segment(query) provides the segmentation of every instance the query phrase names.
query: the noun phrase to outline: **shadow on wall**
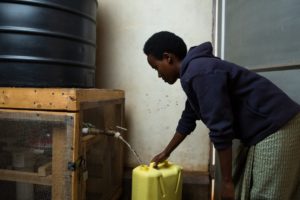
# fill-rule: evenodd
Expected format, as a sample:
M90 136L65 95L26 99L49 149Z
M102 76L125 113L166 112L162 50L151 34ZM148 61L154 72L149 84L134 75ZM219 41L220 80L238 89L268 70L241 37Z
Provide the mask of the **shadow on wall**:
M112 88L109 82L112 78L109 75L109 67L111 67L111 59L114 57L109 55L112 51L112 42L113 38L112 38L110 33L114 31L110 22L110 17L108 13L103 10L98 10L97 19L97 40L96 45L97 43L96 58L96 70L95 74L96 78L96 88ZM131 129L130 130L132 118L129 109L126 109L126 102L125 104L125 127L129 130L122 135L126 141L130 141ZM130 150L124 144L124 158L125 166L127 166L126 163L128 163L128 156L132 156ZM125 95L126 97L126 90Z
M108 21L108 15L104 14L106 13L99 10L98 9L97 18L97 38L96 45L97 43L96 56L96 69L95 73L96 83L96 88L107 88L108 86L107 80L105 78L105 73L107 73L105 67L109 67L107 64L109 59L107 55L107 51L109 47L109 43L107 39L109 34L111 27ZM101 6L101 5L102 4L98 5Z

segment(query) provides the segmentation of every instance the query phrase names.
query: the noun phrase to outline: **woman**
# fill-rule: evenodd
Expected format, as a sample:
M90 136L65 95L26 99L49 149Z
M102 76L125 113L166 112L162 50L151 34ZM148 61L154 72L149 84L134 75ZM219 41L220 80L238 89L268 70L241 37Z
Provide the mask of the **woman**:
M299 176L300 170L300 106L292 100L282 91L271 82L265 78L238 65L219 59L212 54L212 45L208 42L192 48L188 52L184 41L175 34L164 31L155 34L148 39L144 46L144 52L147 56L147 60L150 66L158 72L158 76L168 83L173 84L180 78L182 87L187 96L185 108L180 119L174 136L164 150L152 159L156 164L168 158L173 150L196 128L195 120L201 120L210 130L209 136L218 153L219 157L222 175L222 199L256 199L261 200L265 199L280 200L300 199L300 180ZM232 139L239 139L245 148L237 158L234 175L232 175Z

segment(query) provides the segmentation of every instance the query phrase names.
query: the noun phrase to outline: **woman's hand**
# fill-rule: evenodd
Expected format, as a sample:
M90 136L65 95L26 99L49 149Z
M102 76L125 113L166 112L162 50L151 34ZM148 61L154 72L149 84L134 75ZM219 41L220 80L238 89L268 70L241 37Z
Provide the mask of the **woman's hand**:
M232 149L230 146L229 148L218 150L219 157L221 170L222 177L221 194L221 199L224 200L234 200L234 185L232 179Z
M154 157L151 161L151 162L155 162L154 167L157 167L158 163L160 163L166 160L169 156L165 151L164 151L160 153Z
M221 195L221 200L232 200L236 199L234 197L234 185L232 181L224 181L222 182Z
M181 134L177 132L176 132L171 140L165 149L159 154L154 157L151 162L155 162L154 167L157 167L158 163L165 161L170 155L177 146L184 140L186 136L185 134Z

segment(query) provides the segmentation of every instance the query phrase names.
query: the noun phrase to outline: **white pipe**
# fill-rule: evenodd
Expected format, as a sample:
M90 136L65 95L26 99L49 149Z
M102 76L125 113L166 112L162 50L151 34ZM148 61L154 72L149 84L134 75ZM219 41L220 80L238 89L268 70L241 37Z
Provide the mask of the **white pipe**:
M218 40L219 36L218 38L219 24L219 19L218 21L219 15L219 0L215 0L215 14L214 12L215 17L214 20L215 18L214 25L215 25L214 28L215 32L214 30L214 55L218 56L219 41Z
M225 52L225 15L226 7L225 9L226 4L226 0L222 0L222 10L221 27L222 25L221 30L221 59L224 59L225 55L224 50Z
M224 59L225 55L225 22L226 0L220 0L216 0L215 7L215 32L214 39L215 41L214 54L222 59ZM215 198L215 193L214 195L215 189L215 179L212 180L211 191L211 200L214 200ZM216 159L216 151L214 147L213 146L212 153L212 165L215 169ZM219 22L219 12L221 11L221 18L221 22ZM221 4L221 10L220 10L219 11L220 1L222 1ZM220 36L220 42L219 39L219 31L221 31ZM219 25L221 25L220 30L219 29ZM220 51L220 56L219 53L219 49Z
M219 39L218 35L219 28L218 30L219 22L218 18L219 16L219 0L215 0L217 1L216 2L215 25L216 26L215 29L216 30L215 35L215 50L214 54L222 59L224 59L225 41L225 10L226 0L221 0L220 1L222 1L221 16L221 42L220 40L221 45L219 45L218 39ZM214 147L213 149L213 153L212 164L215 165L215 154L216 152ZM220 55L218 55L219 49L220 46L221 51Z

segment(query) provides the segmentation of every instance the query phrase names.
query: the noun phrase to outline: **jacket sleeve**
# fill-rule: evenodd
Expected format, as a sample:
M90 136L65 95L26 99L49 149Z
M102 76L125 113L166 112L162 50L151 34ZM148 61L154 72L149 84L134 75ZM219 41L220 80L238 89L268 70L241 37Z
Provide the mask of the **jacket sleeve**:
M197 116L195 113L188 100L186 100L185 107L185 108L182 113L181 118L178 123L176 130L178 133L187 135L191 133L195 129L196 125Z
M197 98L200 109L201 116L202 120L207 127L210 131L209 135L214 146L218 150L227 148L232 145L232 140L234 137L233 124L234 120L232 110L229 94L229 89L228 80L226 72L216 72L207 74L194 77L192 81L192 86Z

